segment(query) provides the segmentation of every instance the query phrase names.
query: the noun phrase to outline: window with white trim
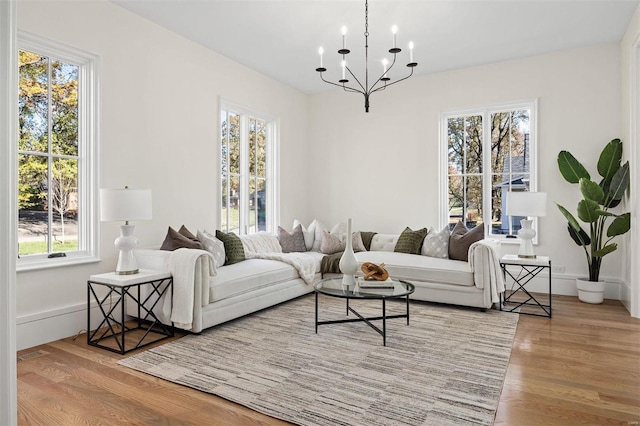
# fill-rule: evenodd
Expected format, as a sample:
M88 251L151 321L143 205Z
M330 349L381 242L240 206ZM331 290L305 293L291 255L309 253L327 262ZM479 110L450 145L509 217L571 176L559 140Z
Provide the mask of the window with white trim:
M97 100L97 56L27 33L19 32L18 45L19 49L18 162L18 271L97 260L97 223L95 203L96 194Z
M264 231L273 232L277 221L276 183L275 179L276 173L277 120L265 115L223 101L221 104L220 129L221 140L220 151L221 188L220 229L224 232L234 232L238 234L248 234Z
M484 223L486 234L499 238L514 234L520 227L520 218L506 216L506 191L537 191L536 162L536 121L537 101L524 102L442 113L441 128L441 149L445 171L442 190L443 216L451 228L460 220L469 228Z

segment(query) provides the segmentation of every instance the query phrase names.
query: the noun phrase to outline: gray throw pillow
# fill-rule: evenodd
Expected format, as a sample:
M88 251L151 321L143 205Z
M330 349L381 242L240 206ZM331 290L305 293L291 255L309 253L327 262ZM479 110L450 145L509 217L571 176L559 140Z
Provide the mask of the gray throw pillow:
M428 233L424 240L421 255L438 258L448 258L448 249L450 233L448 224L442 230L437 233L433 227L430 228Z
M341 241L339 237L326 231L323 231L322 236L320 251L324 254L331 254L339 252L344 251L346 245L345 241Z
M420 254L423 242L428 232L428 228L423 228L419 230L414 231L407 227L406 227L399 237L393 252L405 253L410 254Z
M225 233L216 229L216 237L223 242L225 250L225 265L229 265L233 264L238 263L245 260L245 254L243 245L241 239L236 234L232 233Z
M483 239L484 237L484 226L481 224L469 231L463 223L460 220L456 225L451 234L449 240L448 254L450 259L468 261L468 248L474 243Z
M303 225L299 224L294 228L292 233L287 232L286 230L279 226L278 229L278 240L282 248L282 253L299 252L303 252L307 251L305 243L304 234L302 230L302 226Z
M184 225L180 228L180 232L176 231L171 227L168 228L168 232L159 250L173 251L180 248L203 249L202 245L193 234L188 231ZM191 235L194 238L190 238Z

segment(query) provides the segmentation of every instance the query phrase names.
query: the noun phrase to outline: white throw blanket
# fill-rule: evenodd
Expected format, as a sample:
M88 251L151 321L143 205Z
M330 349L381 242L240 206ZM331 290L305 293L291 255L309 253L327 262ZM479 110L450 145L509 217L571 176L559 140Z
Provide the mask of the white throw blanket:
M196 269L196 264L198 261L208 263L209 276L216 276L215 261L209 252L202 250L181 248L173 251L170 258L169 269L173 277L173 309L171 306L171 301L167 296L163 302L163 316L170 319L176 327L182 328L188 330L192 328L195 293L194 284ZM204 282L208 283L208 279Z
M257 232L259 233L240 236L245 253L245 254L256 253L282 253L282 248L277 238L273 235L266 232Z
M316 272L319 266L317 259L303 252L300 253L296 252L291 253L246 253L247 258L255 258L280 261L289 264L295 268L302 279L308 284L313 284Z
M471 270L474 274L474 280L478 288L483 288L487 285L489 285L492 303L499 303L499 294L505 291L504 279L499 261L499 245L497 241L487 239L476 242L469 247L468 257ZM482 268L477 266L482 264Z

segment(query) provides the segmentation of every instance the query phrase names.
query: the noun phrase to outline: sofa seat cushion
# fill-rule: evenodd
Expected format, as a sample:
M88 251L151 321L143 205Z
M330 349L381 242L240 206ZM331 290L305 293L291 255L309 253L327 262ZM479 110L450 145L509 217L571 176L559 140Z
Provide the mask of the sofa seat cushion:
M298 273L295 268L285 263L273 260L259 259L250 259L231 265L226 265L217 269L217 276L210 278L209 284L210 303L221 300L263 287L299 278Z
M474 286L474 278L468 262L410 254L378 251L364 252L356 253L356 257L359 263L368 262L372 262L378 264L384 263L387 270L392 278L426 282L450 284L464 286Z

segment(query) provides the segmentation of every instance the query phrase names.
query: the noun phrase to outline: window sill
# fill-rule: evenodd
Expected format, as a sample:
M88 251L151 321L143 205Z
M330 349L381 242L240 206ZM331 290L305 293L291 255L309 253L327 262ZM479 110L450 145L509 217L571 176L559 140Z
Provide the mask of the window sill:
M72 256L66 257L49 259L51 258L31 259L27 260L23 259L18 259L16 263L16 273L24 272L71 266L84 264L95 263L102 261L99 257L84 255L86 256Z

